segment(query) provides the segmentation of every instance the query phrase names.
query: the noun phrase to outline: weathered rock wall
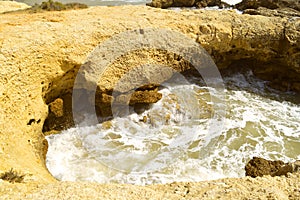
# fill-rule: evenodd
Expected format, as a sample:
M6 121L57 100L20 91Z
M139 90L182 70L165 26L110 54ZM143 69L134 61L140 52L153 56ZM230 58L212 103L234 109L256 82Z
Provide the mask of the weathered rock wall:
M185 10L178 12L156 9L144 6L124 6L120 7L93 7L85 10L29 14L13 13L0 15L0 63L1 67L0 80L0 170L7 170L12 167L32 176L26 176L25 180L53 181L53 179L44 166L44 155L46 148L42 131L43 125L48 113L48 104L57 98L71 92L76 72L84 62L88 54L101 42L122 31L152 27L172 29L185 34L192 39L200 43L213 57L219 68L226 68L233 65L243 68L246 64L252 67L260 74L266 78L272 78L274 74L280 86L287 84L290 89L300 91L299 75L300 21L296 18L286 18L240 15L233 11L221 11ZM157 52L146 52L147 58L153 62L157 61ZM105 74L109 77L119 77L118 71L110 70ZM132 63L144 63L143 57L138 60L132 56L136 60ZM121 60L116 66L125 62Z

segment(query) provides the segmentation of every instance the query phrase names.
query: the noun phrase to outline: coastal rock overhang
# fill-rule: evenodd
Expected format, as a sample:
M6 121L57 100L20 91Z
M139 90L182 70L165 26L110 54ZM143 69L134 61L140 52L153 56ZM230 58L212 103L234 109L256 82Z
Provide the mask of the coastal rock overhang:
M271 82L276 87L286 90L300 91L300 19L296 17L268 17L256 15L242 15L233 10L222 11L194 10L185 10L177 11L156 9L144 6L123 6L119 7L93 7L83 10L31 14L11 13L0 15L0 62L1 66L0 87L0 139L1 143L0 156L0 170L5 171L12 167L32 175L31 179L35 180L54 181L44 165L45 153L47 147L42 130L44 122L49 112L48 104L65 95L70 95L77 72L91 51L100 43L108 39L113 35L129 30L153 27L174 30L182 33L201 44L212 57L219 69L228 69L233 68L242 69L246 67L252 68L255 74ZM144 62L145 58L153 61L164 60L164 55L172 57L174 61L181 63L183 68L189 69L190 65L172 54L165 52L153 50L149 51L134 52L125 56L127 60L120 59L116 65ZM107 87L102 92L104 98L109 99L110 91ZM108 76L112 77L118 77L118 70L114 70ZM135 55L144 55L139 57Z

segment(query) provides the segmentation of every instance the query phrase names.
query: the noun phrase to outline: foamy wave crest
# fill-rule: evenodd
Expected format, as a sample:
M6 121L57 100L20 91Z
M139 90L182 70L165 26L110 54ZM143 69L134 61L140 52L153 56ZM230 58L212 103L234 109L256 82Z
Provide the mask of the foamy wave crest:
M278 159L288 162L300 159L300 120L300 106L291 102L275 99L283 94L266 87L266 82L256 79L250 71L245 74L236 74L226 78L227 88L227 103L228 109L226 115L225 125L222 130L222 135L214 138L213 133L207 134L210 125L218 122L218 117L211 118L214 111L210 108L211 98L218 98L211 89L209 93L207 87L201 87L195 84L167 85L159 91L164 95L162 99L145 112L138 114L132 110L129 116L116 118L98 125L72 128L56 135L47 136L49 147L47 157L47 166L50 172L59 180L78 181L92 181L102 183L128 183L142 185L156 183L166 183L176 181L195 181L208 180L229 177L244 177L244 167L246 162L254 156L263 157L267 159ZM193 109L201 109L200 116L193 116ZM290 92L288 95L293 96Z

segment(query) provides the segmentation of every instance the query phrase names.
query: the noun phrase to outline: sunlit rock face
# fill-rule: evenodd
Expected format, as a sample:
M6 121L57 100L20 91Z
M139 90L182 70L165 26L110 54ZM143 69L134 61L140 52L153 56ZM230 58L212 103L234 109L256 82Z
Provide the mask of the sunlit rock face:
M66 107L64 95L71 95L75 78L80 67L85 61L90 52L100 43L121 32L146 27L167 28L184 34L203 46L212 57L220 69L234 67L240 70L246 65L253 68L254 73L266 79L271 80L271 84L284 90L300 90L299 82L300 78L299 56L300 40L299 28L300 24L298 18L286 18L243 15L238 14L234 11L223 11L185 10L178 12L170 10L160 10L144 6L124 6L122 7L95 7L83 10L41 13L35 15L29 14L0 14L0 29L0 62L1 66L0 87L0 105L1 109L0 122L1 131L0 138L1 143L0 158L1 164L0 169L4 171L11 168L22 169L29 174L33 174L32 179L49 181L53 180L46 169L43 160L46 147L42 131L44 122L50 112L59 117ZM106 77L115 82L124 72L138 63L145 63L145 58L153 63L167 64L184 71L191 69L190 65L173 54L159 51L144 52L140 58L136 52L121 57L104 72ZM99 94L105 101L109 102L112 86L103 79L99 84ZM159 96L153 86L149 85L149 87L139 91L148 91L157 101ZM63 99L53 104L47 105L59 98ZM119 68L116 66L122 66L122 70L109 70ZM135 102L141 103L141 99L135 98ZM141 92L136 96L146 97ZM56 104L60 110L54 110ZM70 106L70 102L66 105Z

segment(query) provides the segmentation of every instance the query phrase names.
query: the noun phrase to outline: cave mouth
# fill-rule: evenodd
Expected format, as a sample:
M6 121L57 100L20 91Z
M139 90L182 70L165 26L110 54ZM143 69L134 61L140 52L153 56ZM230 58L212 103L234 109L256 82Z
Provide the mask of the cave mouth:
M54 134L67 129L71 128L75 126L73 119L72 106L72 92L63 93L52 101L48 103L48 115L44 123L43 128L43 132L45 135ZM281 73L281 71L271 71L269 74L263 73L259 70L248 68L240 69L240 63L236 63L230 68L220 70L223 77L229 76L231 74L239 72L244 73L250 70L252 70L255 75L263 80L267 81L267 85L271 88L284 92L286 92L286 95L282 94L281 100L289 101L298 104L300 100L299 95L300 97L300 92L293 92L291 85L291 79L287 78L286 74L296 74L292 72L285 73ZM138 88L134 94L130 103L130 107L131 107L139 114L150 108L150 105L160 100L161 96L158 90L164 87L154 84L150 84ZM96 103L95 108L99 123L112 119L111 102L111 97L112 91L105 93L97 92L95 96L95 101ZM195 71L185 72L185 76L189 78L192 76L200 79L200 76L196 77ZM35 122L33 118L32 120L28 122L29 124ZM294 93L294 95L290 96L291 93ZM149 101L145 100L150 97ZM82 93L84 94L87 92L83 91ZM39 120L37 123L41 122ZM140 96L140 99L137 98Z
M300 73L298 73L282 63L279 58L271 62L266 62L260 61L254 58L243 58L251 56L248 52L238 49L233 45L232 50L223 54L216 52L212 52L212 56L220 70L221 76L228 76L233 73L240 72L245 73L248 69L252 70L253 74L263 80L268 81L268 86L281 91L288 91L300 93ZM63 62L61 67L66 73L52 81L47 88L43 88L45 102L48 106L48 116L43 125L43 131L46 135L68 129L74 126L72 111L72 94L75 77L81 65L74 63ZM155 63L164 66L169 66L178 71L189 80L194 79L190 77L201 78L198 71L192 66L190 62L186 60L181 56L165 50L152 49L150 50L138 50L130 52L119 57L107 69L108 73L107 77L103 77L104 80L112 78L114 83L119 76L126 73L124 66L130 70L134 67L143 65L145 60L150 63ZM95 96L95 108L99 123L100 122L111 119L112 114L111 110L112 94L112 89L108 90L101 90L98 86L95 94L91 94L87 91L81 90L82 96L88 95L91 97ZM160 86L156 84L150 84L137 88L135 93L136 97L145 95L141 100L135 99L130 102L130 106L135 106L136 112L141 112L151 104L157 102L160 96L157 91ZM121 71L118 76L110 77L117 68ZM147 97L152 100L147 102ZM28 123L33 123L29 121Z
M42 132L43 131L44 135L49 135L58 133L64 130L66 130L75 126L73 119L72 96L72 90L66 88L61 91L57 97L50 95L48 95L52 98L46 98L48 107L48 115L44 123ZM97 86L96 94L92 94L87 90L82 89L78 89L77 93L81 95L77 97L80 101L81 96L85 99L81 101L89 105L84 105L80 108L76 108L76 112L89 114L95 111L87 111L86 108L90 109L90 103L85 100L87 99L95 97L95 109L97 118L99 123L100 123L113 119L112 106L114 99L122 96L127 94L123 93L116 92L113 98L113 91L101 91ZM132 93L130 97L130 101L124 104L129 106L132 110L138 114L142 113L149 109L152 105L159 101L162 97L160 90L164 88L165 86L155 83L151 83L144 85L137 88ZM182 77L188 80L192 83L196 80L201 81L197 84L205 85L203 80L197 71L193 68L181 73ZM86 117L82 114L82 121ZM169 80L173 80L172 76Z
M223 77L227 77L238 72L244 74L248 71L251 70L255 76L265 81L268 87L282 92L280 97L281 101L288 101L296 104L300 104L300 75L292 70L286 70L280 65L269 63L260 62L254 59L244 59L240 60L232 61L230 65L225 68L220 69L221 74ZM44 96L44 100L48 106L48 116L44 122L42 130L45 136L58 133L64 130L66 130L75 126L73 119L72 106L72 90L69 85L75 81L64 77L55 80L53 83L49 84L48 91ZM137 88L135 92L136 96L142 96L142 100L137 98L130 105L138 115L149 109L152 104L158 101L161 97L159 90L162 86L155 84L149 84L144 86ZM95 99L95 108L99 123L101 123L112 119L111 104L112 96L112 91L106 91L104 92L97 88ZM203 85L204 83L199 74L193 67L189 67L189 70L180 73L189 80L202 80L200 81ZM65 73L69 76L74 77L80 65L76 65L74 68ZM61 89L53 89L52 85L59 85ZM154 97L149 101L145 103L145 99L150 96ZM90 95L89 92L83 90L82 95ZM40 123L40 120L36 122L33 118L28 124L34 123L32 122ZM47 146L45 151L44 149L42 154L45 155L47 151ZM260 95L264 95L262 92ZM146 92L147 94L143 96Z
M217 140L214 147L211 142L209 149L215 153L207 154L199 146L204 138L198 138L194 140L185 148L180 151L171 148L160 142L165 140L161 138L146 147L157 153L166 153L168 166L157 173L143 173L143 169L137 173L132 172L133 163L140 163L139 167L155 161L136 158L135 162L125 159L125 155L117 155L120 153L137 151L139 147L135 143L127 144L121 139L128 137L117 130L132 130L136 135L146 130L150 130L147 134L162 138L164 134L153 134L152 130L157 130L155 126L148 127L146 118L144 122L142 114L148 112L149 108L145 111L140 112L141 116L136 122L133 118L123 118L118 121L111 120L101 123L99 127L103 130L102 136L94 126L83 130L88 132L79 134L72 128L60 134L47 136L50 144L47 167L53 176L60 180L86 181L104 183L129 183L143 185L157 183L166 183L174 181L197 181L230 177L244 177L244 167L247 161L253 156L253 152L257 152L259 156L271 159L283 159L286 163L298 158L295 149L299 147L300 143L295 137L290 137L288 130L300 125L296 114L299 110L299 103L286 104L288 97L297 94L286 91L274 90L268 81L259 79L251 69L233 68L222 70L223 77L228 89L230 102L228 102L230 114L228 116L232 128L224 129L224 135ZM62 95L62 101L56 99L48 105L50 110L67 102ZM62 171L54 164L59 159L57 155L65 153L65 157L58 161L68 161L60 164L66 169ZM296 110L296 113L291 112L284 120L282 116L287 110ZM118 166L113 165L114 162L122 166L125 173L115 170ZM269 142L261 144L259 136L268 138ZM112 159L105 153L113 153L119 159ZM186 133L190 134L199 131L199 129L189 129ZM73 153L74 159L69 160L68 153ZM101 145L109 149L100 149L103 154L98 154ZM102 139L109 140L105 145L101 144ZM177 132L172 129L168 134L172 135ZM54 148L67 148L58 152ZM176 175L170 175L170 171L176 171ZM220 150L227 148L226 155ZM145 88L141 88L137 91L145 91ZM266 128L272 128L271 134ZM211 158L212 162L208 162L207 157ZM113 151L109 148L118 149L118 151ZM60 112L56 112L56 116L60 116ZM260 145L266 149L261 151ZM71 94L67 94L68 98L71 99ZM139 124L138 128L132 122ZM99 156L102 160L95 159ZM279 100L277 94L281 94ZM183 155L179 158L175 155ZM212 166L211 169L204 166ZM154 158L156 154L151 154ZM283 152L291 152L287 154ZM107 167L112 165L115 167Z
M58 98L56 98L48 104L48 116L45 121L43 127L43 132L45 135L54 134L67 129L71 128L75 126L73 119L72 100L72 93L61 94ZM129 103L129 106L133 108L136 113L141 113L148 109L151 104L155 103L161 99L161 95L158 90L159 86L148 85L149 87L144 86L137 89L133 94ZM97 93L95 96L95 109L99 124L100 123L112 119L111 101L112 99L111 93ZM82 113L89 113L84 109L90 106L82 106L81 110L83 110ZM82 95L89 95L87 91L81 90ZM82 120L84 117L82 114Z
M72 95L74 80L79 67L78 65L76 71L71 69L66 72L67 76L58 78L52 83L52 85L44 97L45 101L48 106L48 116L43 125L43 132L50 144L49 145L51 149L55 137L62 137L61 144L72 139L65 134L77 129L72 129L75 125L73 120L72 105ZM230 77L234 74L239 73L246 74L249 69L253 72L253 75L267 81L268 87L276 88L284 92L288 91L297 90L297 84L300 79L299 75L290 70L286 70L277 64L265 63L252 59L243 59L232 61L220 70L223 77ZM109 90L102 91L98 86L95 94L89 94L90 91L82 90L81 95L86 96L95 97L95 109L101 128L112 131L105 137L114 141L109 144L121 149L129 149L133 151L136 149L130 143L122 147L122 141L116 141L121 139L120 133L116 133L110 129L114 126L111 122L113 120L111 109L112 95L113 91ZM131 106L137 115L141 115L149 110L161 98L159 93L162 88L161 85L151 84L139 88L135 91L136 97L142 97L132 101ZM158 63L164 65L168 64L172 66L176 69L190 69L181 73L189 80L195 80L201 82L199 74L190 64L181 57L173 54L167 56L167 61L172 60L166 63L162 58ZM117 60L114 68L107 68L112 71L117 67L128 66L136 66L136 62L140 59L128 59L129 55L125 55ZM201 143L201 139L191 142L191 144L185 149L189 149L187 155L184 159L196 158L199 154L203 156L205 155L194 149ZM161 51L154 51L147 54L145 60L154 57L154 60L162 57L167 52ZM68 175L60 174L58 175L47 167L52 175L60 180L75 180ZM220 178L223 172L216 173L207 169L203 169L201 165L197 167L203 171L198 172L208 179L208 175L202 172L204 171L212 173L216 177ZM77 140L67 144L71 147L75 145L75 148L80 147L85 144L78 137ZM156 151L166 148L160 142L148 145ZM147 124L148 122L152 123L150 118L141 116L137 121L137 123ZM114 170L111 171L102 165L96 165L108 174L117 174ZM251 88L256 86L255 82L250 82L250 96L257 95ZM153 127L144 127L144 129L137 129L137 133L147 130L153 130ZM243 162L249 158L246 157L242 158L237 155L236 160ZM255 98L271 98L268 95L264 97L262 92ZM177 161L182 164L176 168L186 167L181 159ZM129 175L126 179L134 179L134 176L127 170ZM155 99L150 102L144 102L149 96ZM244 92L249 92L247 88L235 88ZM133 52L135 58L140 56L139 52ZM241 176L243 172L239 171L233 176ZM166 122L170 120L170 116L164 116ZM253 122L250 121L248 126L253 129ZM91 172L90 169L85 168L85 172ZM126 119L129 124L134 120ZM218 66L224 66L221 60ZM95 160L89 160L90 163L95 163ZM210 165L210 163L201 163L204 165ZM164 169L169 172L174 169ZM196 128L190 132L197 132ZM236 142L233 147L241 143ZM216 170L221 166L214 166ZM177 130L172 130L172 135ZM185 153L187 152L177 152L178 154ZM227 171L229 174L230 169L226 169ZM228 135L233 134L228 131ZM236 77L232 80L237 81ZM244 168L241 164L240 169ZM118 122L120 125L124 122ZM68 150L62 150L62 153ZM194 166L195 163L189 163ZM86 107L83 105L82 110ZM45 161L49 162L46 157ZM227 177L232 175L226 174ZM55 147L61 148L59 145ZM72 171L71 167L68 171ZM120 180L112 180L117 182ZM175 154L177 149L174 149ZM55 134L63 132L62 134ZM224 159L222 157L217 159ZM236 164L230 163L234 166Z

